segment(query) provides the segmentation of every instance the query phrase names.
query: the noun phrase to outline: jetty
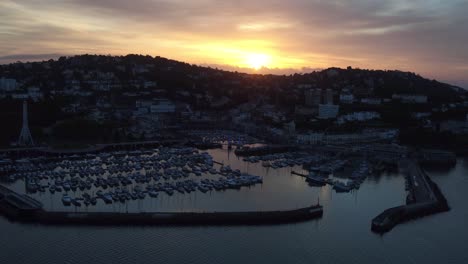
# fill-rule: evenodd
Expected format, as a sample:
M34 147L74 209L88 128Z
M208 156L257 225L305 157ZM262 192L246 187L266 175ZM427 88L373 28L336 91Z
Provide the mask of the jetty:
M323 207L319 204L297 209L272 211L219 212L159 212L127 213L103 212L70 212L48 211L44 209L41 203L25 195L21 195L0 185L0 212L11 221L25 223L34 223L46 225L190 225L261 225L282 224L306 221L317 218L320 218L323 214Z
M297 150L297 147L293 145L265 145L267 146L263 146L253 147L245 146L238 148L234 151L237 156L254 156L271 154L275 153L279 153Z
M372 222L371 230L378 233L384 233L389 231L398 224L412 219L450 210L450 209L446 200L439 188L420 167L417 161L411 159L407 159L399 162L399 170L405 175L408 194L406 201L406 205L397 206L386 210L373 219Z

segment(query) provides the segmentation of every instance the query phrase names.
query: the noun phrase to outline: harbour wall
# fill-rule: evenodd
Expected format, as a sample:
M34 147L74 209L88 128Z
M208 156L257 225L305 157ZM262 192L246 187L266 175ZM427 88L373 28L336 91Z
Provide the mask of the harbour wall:
M157 212L151 213L147 212L137 213L87 212L54 212L44 210L38 202L29 197L20 195L6 188L2 187L0 190L0 213L13 222L34 223L48 225L258 225L281 224L306 221L317 218L320 218L323 214L323 207L319 205L314 205L307 207L292 210L237 212ZM16 203L7 198L13 195L21 198L21 204Z
M432 181L426 173L419 169L420 174L416 177L423 177L423 180L427 183L428 191L433 198L427 200L407 202L408 204L387 209L372 220L371 230L377 233L384 233L389 231L399 224L414 219L437 213L449 211L450 208L446 199L437 184ZM409 195L413 195L412 193L412 188ZM413 175L409 175L411 178Z

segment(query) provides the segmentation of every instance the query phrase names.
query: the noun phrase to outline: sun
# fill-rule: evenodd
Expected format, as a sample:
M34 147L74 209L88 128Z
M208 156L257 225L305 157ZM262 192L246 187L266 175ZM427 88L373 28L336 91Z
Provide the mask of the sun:
M271 58L269 55L263 54L248 54L246 57L246 63L249 67L254 69L257 70L261 69L263 67L267 67L271 62Z

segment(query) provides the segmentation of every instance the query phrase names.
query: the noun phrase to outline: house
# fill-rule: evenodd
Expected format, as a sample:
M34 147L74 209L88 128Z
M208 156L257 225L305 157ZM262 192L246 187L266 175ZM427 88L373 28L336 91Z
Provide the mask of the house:
M175 104L174 104L170 101L166 99L156 99L152 105L150 107L150 112L153 113L174 113L176 108Z
M378 98L362 98L361 101L361 103L371 105L380 105L382 103L382 99Z
M1 79L0 77L0 90L5 91L14 91L17 87L17 83L15 79L11 79L2 77Z
M339 105L327 104L320 104L319 107L319 113L318 118L321 119L332 119L337 117L339 110Z
M337 123L339 124L343 124L349 122L359 122L371 120L375 119L379 119L381 117L379 113L375 112L365 111L361 112L356 112L341 116L337 119Z
M420 95L404 94L393 94L392 97L392 99L402 101L400 102L407 103L416 103L420 104L427 103L428 101L428 97L424 95Z
M354 101L354 95L350 93L342 93L339 98L340 102L346 104L352 104Z

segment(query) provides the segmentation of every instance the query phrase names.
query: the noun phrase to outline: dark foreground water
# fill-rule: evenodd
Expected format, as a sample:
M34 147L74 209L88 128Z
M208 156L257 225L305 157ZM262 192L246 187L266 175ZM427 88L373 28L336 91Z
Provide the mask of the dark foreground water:
M264 176L264 184L239 191L232 190L224 192L177 194L171 197L163 195L154 200L136 201L132 204L93 208L87 210L132 211L146 211L157 210L170 211L209 210L263 210L292 208L316 203L318 196L324 207L324 214L322 219L302 223L270 226L163 227L61 227L15 224L0 217L0 263L204 263L398 263L468 263L468 228L466 224L468 217L468 161L460 160L455 168L444 171L429 171L431 178L439 185L452 207L451 211L402 224L383 236L370 232L370 220L386 208L403 204L405 200L404 181L402 175L388 174L366 180L359 190L351 193L337 194L329 187L318 188L308 187L302 178L290 175L291 168L275 170L263 168L260 164L247 164L224 151L216 150L211 152L217 161L230 161L232 167L254 174ZM61 209L60 200L45 195L40 198L48 208Z

